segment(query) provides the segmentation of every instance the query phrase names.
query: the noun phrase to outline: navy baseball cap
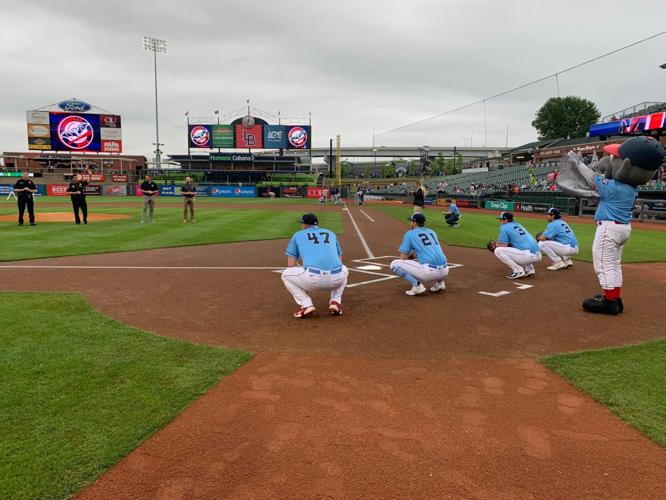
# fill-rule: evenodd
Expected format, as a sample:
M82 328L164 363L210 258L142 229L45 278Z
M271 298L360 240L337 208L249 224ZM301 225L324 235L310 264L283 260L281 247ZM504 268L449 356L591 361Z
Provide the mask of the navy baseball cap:
M553 207L551 207L547 212L548 215L552 215L553 216L558 217L560 216L560 212L557 208Z
M504 220L512 221L513 219L513 215L511 212L503 211L497 218L497 219Z
M410 221L415 222L418 224L425 224L426 220L425 216L423 214L419 213L415 213L408 217L409 222Z
M303 214L299 222L303 224L312 225L317 225L318 223L318 219L316 215L312 213L305 213L307 214Z
M640 136L631 139L622 144L609 144L604 146L603 150L608 153L622 159L629 159L632 165L647 170L656 170L663 163L666 158L666 150L660 142L651 137L645 136Z

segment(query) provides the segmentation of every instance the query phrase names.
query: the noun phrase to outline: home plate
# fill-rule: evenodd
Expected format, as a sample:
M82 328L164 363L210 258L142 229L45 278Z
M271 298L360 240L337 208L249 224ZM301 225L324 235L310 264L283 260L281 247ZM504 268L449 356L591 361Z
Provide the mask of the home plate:
M382 268L381 266L373 265L366 265L362 266L358 266L354 269L370 271L375 271L382 270Z

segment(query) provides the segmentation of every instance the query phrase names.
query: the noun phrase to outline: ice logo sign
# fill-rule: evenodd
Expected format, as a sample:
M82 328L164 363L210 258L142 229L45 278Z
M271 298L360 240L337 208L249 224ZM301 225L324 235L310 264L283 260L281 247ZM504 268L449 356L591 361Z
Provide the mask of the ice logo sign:
M290 129L288 135L288 140L291 145L295 148L305 148L307 143L308 137L307 133L305 129L301 127L295 127Z
M83 150L89 147L94 138L94 131L92 125L83 117L77 115L73 115L65 118L58 123L57 133L62 143L68 148L76 150Z
M207 127L201 126L194 126L191 131L191 140L194 145L197 146L203 147L208 145L210 139L210 135Z

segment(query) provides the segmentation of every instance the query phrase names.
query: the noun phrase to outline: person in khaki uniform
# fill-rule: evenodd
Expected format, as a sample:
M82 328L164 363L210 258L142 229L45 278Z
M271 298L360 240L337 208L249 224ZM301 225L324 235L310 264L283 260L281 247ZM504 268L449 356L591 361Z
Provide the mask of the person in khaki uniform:
M190 214L190 222L196 222L194 212L194 200L197 193L196 186L192 183L192 179L190 177L186 177L185 181L185 185L181 186L181 193L183 196L184 201L183 214L183 223L187 222L188 207Z

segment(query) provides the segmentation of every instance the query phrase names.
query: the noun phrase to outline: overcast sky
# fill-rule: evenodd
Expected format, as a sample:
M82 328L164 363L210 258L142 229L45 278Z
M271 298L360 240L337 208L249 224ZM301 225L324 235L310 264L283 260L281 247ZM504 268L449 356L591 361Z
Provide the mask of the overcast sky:
M27 151L25 111L75 97L122 116L124 152L150 155L155 141L153 57L141 48L144 34L167 40L168 54L158 54L160 137L165 153L186 153L186 110L193 116L211 116L216 108L223 114L243 107L247 98L258 109L288 117L312 117L314 146L327 146L329 137L341 134L343 145L370 145L376 127L376 145L447 145L504 146L508 127L510 146L536 140L536 132L530 124L537 109L558 91L553 79L486 103L487 142L485 137L482 105L394 132L385 131L473 102L555 72L666 29L666 2L613 0L603 2L488 0L416 0L401 2L354 0L283 2L223 0L175 1L0 1L3 22L0 32L0 151ZM559 76L560 96L577 95L594 101L604 115L641 102L666 100L666 71L658 68L666 59L666 35Z

